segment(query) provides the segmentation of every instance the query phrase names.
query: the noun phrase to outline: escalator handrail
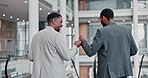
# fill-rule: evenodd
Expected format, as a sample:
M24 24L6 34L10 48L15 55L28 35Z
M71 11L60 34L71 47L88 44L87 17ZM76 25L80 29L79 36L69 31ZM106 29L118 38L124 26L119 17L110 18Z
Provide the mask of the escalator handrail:
M9 55L6 61L5 68L5 74L6 78L10 78L8 76L7 68L8 66L8 63L11 58Z

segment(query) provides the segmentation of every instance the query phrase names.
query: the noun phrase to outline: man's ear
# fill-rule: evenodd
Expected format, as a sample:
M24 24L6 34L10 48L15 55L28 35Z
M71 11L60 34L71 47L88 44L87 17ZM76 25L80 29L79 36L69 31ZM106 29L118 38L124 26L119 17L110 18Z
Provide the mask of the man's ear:
M106 17L104 16L101 17L104 19L106 19Z
M102 18L106 24L108 22L110 21L104 16Z
M104 16L102 16L102 20L105 21L106 21L106 17Z
M55 19L52 19L52 24L55 24Z

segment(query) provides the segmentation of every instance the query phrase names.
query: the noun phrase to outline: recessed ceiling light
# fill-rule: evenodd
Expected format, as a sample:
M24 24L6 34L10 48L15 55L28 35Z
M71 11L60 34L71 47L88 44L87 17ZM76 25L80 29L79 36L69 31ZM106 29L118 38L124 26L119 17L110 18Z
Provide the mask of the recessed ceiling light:
M25 22L25 20L22 21Z
M11 20L13 17L14 16L10 16Z
M125 20L121 20L124 22L125 22Z
M15 19L18 20L19 20L19 18Z
M70 25L73 26L73 24Z
M29 3L27 2L29 1L25 0L24 3Z
M3 18L4 17L7 15L3 14Z
M42 8L39 8L39 10L42 10Z

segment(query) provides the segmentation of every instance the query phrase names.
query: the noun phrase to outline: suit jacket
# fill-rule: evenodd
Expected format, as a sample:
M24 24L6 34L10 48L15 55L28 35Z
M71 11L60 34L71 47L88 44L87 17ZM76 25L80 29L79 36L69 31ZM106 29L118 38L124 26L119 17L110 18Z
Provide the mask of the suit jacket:
M129 76L133 75L131 63L130 58L130 56L135 55L137 52L137 48L130 29L124 26L120 26L113 22L112 21L109 25L102 28L98 29L91 45L89 45L84 39L82 42L82 47L86 53L87 55L91 57L91 56L96 54L97 52L98 54L98 65L97 78L116 78L125 76Z
M51 27L49 26L47 27L33 36L33 37L30 48L29 57L30 60L33 61L33 67L32 78L67 78L64 62L64 60L68 61L69 60L76 54L76 51L71 51L71 53L68 49L64 39L60 33L56 31Z

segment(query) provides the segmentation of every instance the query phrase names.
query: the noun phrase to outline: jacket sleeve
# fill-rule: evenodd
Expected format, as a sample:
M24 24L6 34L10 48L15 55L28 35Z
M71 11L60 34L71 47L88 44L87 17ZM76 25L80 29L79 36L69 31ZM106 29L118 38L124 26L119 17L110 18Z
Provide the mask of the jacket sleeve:
M131 45L130 50L130 56L136 55L138 50L138 49L135 42L133 37L131 33L130 32L131 38L131 43L130 47Z
M102 37L99 29L98 29L95 36L91 45L88 44L86 40L83 40L81 44L83 49L84 49L85 53L90 57L96 54L97 51L101 48L102 44Z
M34 54L32 45L34 45L32 43L34 42L31 42L29 50L29 55L28 56L29 60L33 62L33 56Z
M73 58L76 54L77 53L76 48L76 46L74 46L72 50L69 50L66 44L66 40L63 38L62 34L58 34L56 37L55 44L57 46L55 46L58 53L64 60L68 61Z

